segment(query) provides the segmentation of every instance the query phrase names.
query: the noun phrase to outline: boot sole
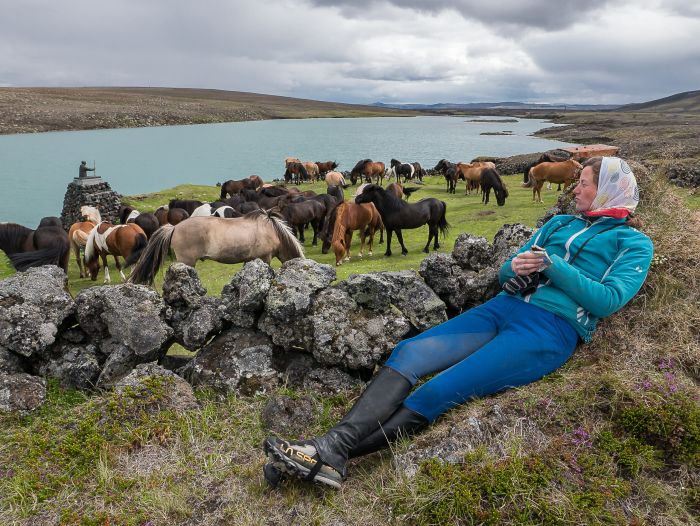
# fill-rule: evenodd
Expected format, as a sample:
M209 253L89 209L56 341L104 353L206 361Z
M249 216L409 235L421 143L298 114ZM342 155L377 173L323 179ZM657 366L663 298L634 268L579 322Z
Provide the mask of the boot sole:
M288 457L276 448L269 440L265 440L264 445L264 450L270 462L272 468L276 469L292 477L305 480L311 470L296 462ZM326 477L323 473L319 472L314 478L313 482L317 484L321 484L332 487L336 489L340 489L341 485L338 481Z

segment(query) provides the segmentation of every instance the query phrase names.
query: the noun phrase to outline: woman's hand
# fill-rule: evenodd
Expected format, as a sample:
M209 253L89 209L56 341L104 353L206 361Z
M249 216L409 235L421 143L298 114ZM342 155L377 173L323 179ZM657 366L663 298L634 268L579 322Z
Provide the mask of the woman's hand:
M525 276L539 271L539 269L544 265L544 257L539 254L535 254L529 251L517 255L516 257L511 260L511 268L516 275Z

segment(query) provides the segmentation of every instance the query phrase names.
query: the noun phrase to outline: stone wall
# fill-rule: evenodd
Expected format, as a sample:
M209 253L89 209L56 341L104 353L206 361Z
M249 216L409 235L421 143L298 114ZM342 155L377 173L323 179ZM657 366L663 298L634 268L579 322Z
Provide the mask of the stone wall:
M225 286L220 297L208 296L194 268L176 262L166 272L162 297L148 287L130 284L92 287L81 291L74 299L67 293L67 276L56 266L35 267L0 282L0 387L0 410L29 411L42 403L46 377L56 378L63 386L87 390L115 387L138 366L154 362L173 370L193 386L205 386L219 392L252 395L286 385L311 389L326 394L347 389L370 377L374 368L383 362L398 342L430 328L467 308L485 301L498 292L497 270L504 260L528 238L532 230L522 225L505 225L490 244L483 238L461 233L451 254L434 253L425 258L418 273L414 271L378 272L356 275L335 284L335 267L300 258L286 262L276 271L260 260L248 262ZM194 358L165 356L174 342L197 354Z
M100 212L103 220L117 224L119 216L119 209L121 205L121 196L112 190L109 183L98 177L86 177L84 178L76 178L68 185L64 200L61 219L65 229L69 229L72 224L83 220L80 214L80 207L86 205L96 207Z

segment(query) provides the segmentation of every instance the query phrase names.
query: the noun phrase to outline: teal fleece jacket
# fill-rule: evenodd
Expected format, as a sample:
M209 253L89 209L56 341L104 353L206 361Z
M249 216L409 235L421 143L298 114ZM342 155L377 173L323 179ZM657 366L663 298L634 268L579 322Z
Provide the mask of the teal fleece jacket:
M534 244L544 247L553 263L542 272L547 279L542 279L536 291L526 296L514 295L524 301L545 309L567 320L575 329L584 342L589 342L599 319L610 315L622 308L640 289L647 275L653 253L653 243L645 234L625 224L627 220L608 217L590 218L583 216L560 215L554 217L535 233L531 239L505 262L499 272L500 284L515 276L510 263L517 254L528 250Z

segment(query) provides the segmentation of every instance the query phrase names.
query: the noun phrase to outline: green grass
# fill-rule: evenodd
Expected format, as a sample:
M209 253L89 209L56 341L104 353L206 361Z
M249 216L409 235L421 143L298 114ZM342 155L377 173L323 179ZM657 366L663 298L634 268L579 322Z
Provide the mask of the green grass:
M548 208L553 206L559 193L555 191L543 191L544 204L533 203L531 190L521 187L522 175L504 176L510 195L504 207L497 207L493 193L489 205L483 205L479 196L475 194L468 196L464 195L464 185L460 185L456 194L450 195L446 193L443 177L428 177L424 186L412 196L410 202L415 202L424 197L437 197L447 203L447 219L450 224L449 233L445 239L440 239L440 251L451 252L456 238L462 232L483 236L490 242L497 231L506 223L523 223L532 227ZM352 255L351 260L336 268L338 280L342 280L353 274L375 271L418 269L425 255L422 250L427 240L427 226L412 230L404 230L404 241L409 252L407 256L401 256L400 247L395 236L392 242L392 256L388 258L383 256L386 244L379 245L377 235L372 256L356 257L359 246L358 235L353 236ZM214 186L180 185L173 188L149 194L125 197L122 201L144 212L151 212L173 198L212 201L219 197L219 189ZM242 265L228 265L210 261L199 261L195 267L209 294L217 296ZM84 288L103 284L102 272L95 283L87 278L80 279L76 261L72 256L69 266L69 289L74 295ZM306 232L305 256L321 263L335 265L335 257L332 251L325 255L321 253L320 242L316 248L311 245L311 230ZM15 273L3 255L0 265L0 279ZM304 191L308 189L325 194L326 187L325 182L301 186ZM113 259L109 258L110 272L113 284L122 282L113 265ZM160 291L165 268L156 277L156 288ZM356 186L345 190L346 199L353 196ZM280 262L274 259L273 268L279 268Z

